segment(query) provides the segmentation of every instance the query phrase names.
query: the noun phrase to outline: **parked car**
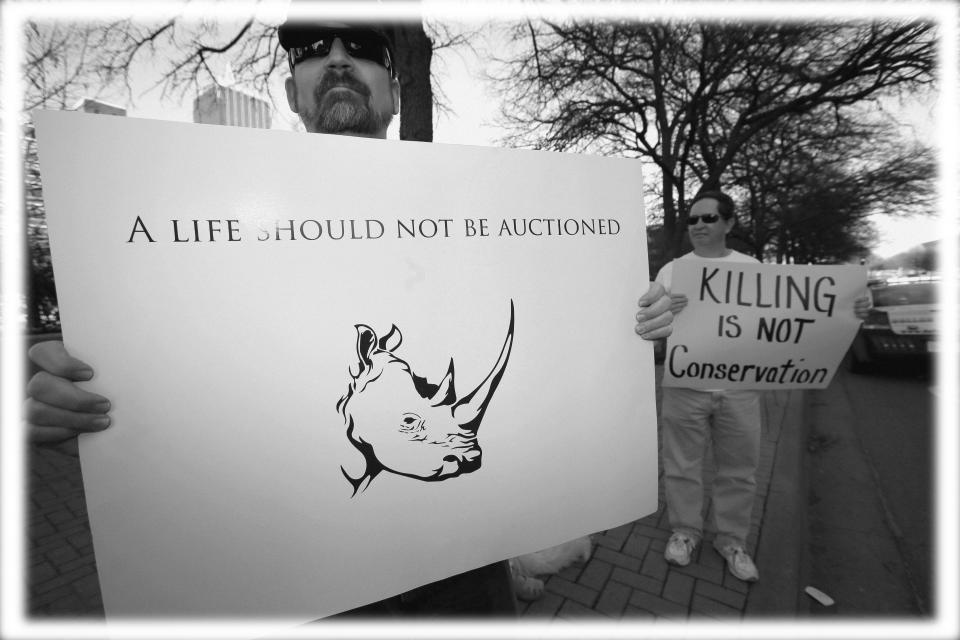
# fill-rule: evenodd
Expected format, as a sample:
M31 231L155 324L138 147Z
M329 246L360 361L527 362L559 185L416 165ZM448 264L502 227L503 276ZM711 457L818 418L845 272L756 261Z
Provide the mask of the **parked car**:
M870 290L873 300L873 307L861 327L850 348L849 363L852 371L858 372L877 362L916 361L929 360L937 351L937 319L938 314L937 295L938 279L930 276L895 279L871 286Z

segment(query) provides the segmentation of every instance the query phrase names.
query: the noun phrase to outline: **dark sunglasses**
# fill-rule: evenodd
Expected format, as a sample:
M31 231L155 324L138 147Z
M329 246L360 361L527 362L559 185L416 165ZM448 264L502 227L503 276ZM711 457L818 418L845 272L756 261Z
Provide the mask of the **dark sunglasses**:
M703 214L701 215L689 216L687 219L687 224L690 226L694 226L702 219L704 223L708 224L712 224L716 222L720 219L720 214Z
M358 28L318 28L315 33L316 40L311 44L298 47L290 47L288 51L288 58L291 74L296 64L306 59L316 57L325 57L329 54L336 39L340 39L346 51L351 57L371 61L386 68L389 73L393 75L393 66L389 48L383 36L373 30Z

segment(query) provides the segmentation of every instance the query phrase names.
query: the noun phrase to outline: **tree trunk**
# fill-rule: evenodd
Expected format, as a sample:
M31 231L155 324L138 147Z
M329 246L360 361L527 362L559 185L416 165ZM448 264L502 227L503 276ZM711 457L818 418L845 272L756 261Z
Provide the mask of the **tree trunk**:
M400 139L428 142L433 142L433 100L430 71L432 55L432 43L424 30L422 22L395 25L390 32L395 44L397 56L397 67L401 90Z
M664 254L667 261L671 260L678 256L681 239L678 230L678 218L676 200L674 195L672 181L666 173L662 171L663 211L663 227L662 240L664 243Z

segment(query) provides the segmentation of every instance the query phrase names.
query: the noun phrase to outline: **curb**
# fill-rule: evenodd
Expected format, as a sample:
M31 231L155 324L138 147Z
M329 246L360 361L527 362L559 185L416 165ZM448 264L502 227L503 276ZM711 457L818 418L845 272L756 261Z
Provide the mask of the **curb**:
M806 438L805 393L799 389L783 393L784 404L781 409L784 417L775 457L756 555L762 579L753 585L744 612L744 617L796 617L798 610L806 565L808 524L806 515L807 477L803 462L804 450L803 444Z

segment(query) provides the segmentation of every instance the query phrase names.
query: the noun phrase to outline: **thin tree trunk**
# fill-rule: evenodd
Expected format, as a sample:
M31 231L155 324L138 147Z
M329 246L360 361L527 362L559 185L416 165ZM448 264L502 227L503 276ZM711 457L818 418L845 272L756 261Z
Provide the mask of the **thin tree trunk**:
M432 56L432 43L426 34L421 22L397 25L391 29L397 53L397 66L401 89L400 139L406 140L433 142L433 98L430 71Z

